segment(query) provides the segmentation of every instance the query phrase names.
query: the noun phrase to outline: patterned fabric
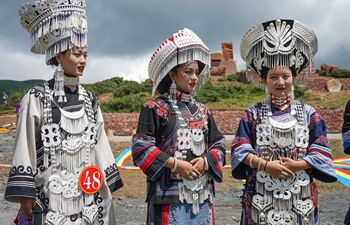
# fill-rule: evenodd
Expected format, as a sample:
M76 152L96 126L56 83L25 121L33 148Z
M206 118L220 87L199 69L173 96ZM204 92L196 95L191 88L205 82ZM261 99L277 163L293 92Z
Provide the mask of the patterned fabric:
M342 136L344 153L349 154L350 154L350 102L349 100L345 108L343 121L342 132ZM349 204L349 208L345 217L344 224L346 225L350 225L350 206Z
M15 220L14 219L14 224L17 225L33 225L32 220L32 219L28 217L23 214L22 210L19 210L18 214Z
M163 167L169 159L178 151L178 140L177 131L180 127L179 121L166 97L162 96L145 103L140 114L138 127L137 131L132 140L132 149L133 163L141 169L147 176L147 201L149 202L148 215L148 224L173 224L171 223L150 222L155 221L159 212L152 210L158 205L165 207L169 204L176 204L178 210L184 207L191 209L193 205L184 203L183 205L179 200L179 188L178 184L183 181L178 179L177 173ZM225 138L218 130L210 110L204 106L203 110L192 102L187 102L177 101L177 105L183 117L187 122L189 126L201 128L203 130L204 138L205 150L202 156L207 158L209 166L207 173L208 177L207 183L210 188L210 200L214 196L214 181L218 182L222 182L222 167L225 163ZM188 224L200 224L197 219L203 217L202 207L197 215L195 215L189 211L187 217L191 214ZM188 151L186 161L189 161L196 157L191 151ZM210 201L205 201L204 205L212 211L212 209ZM175 215L175 221L180 220L180 217ZM211 222L202 224L214 224L214 220ZM207 126L200 125L207 123ZM177 225L183 223L173 223Z
M57 126L61 136L50 135L43 132L43 125L44 103L48 103L44 97L45 86L53 90L54 80L50 80L48 83L37 86L29 91L23 98L18 122L13 161L5 194L5 199L12 202L20 202L21 197L27 197L36 198L36 204L33 224L40 225L46 223L50 224L47 215L55 213L66 216L61 219L69 223L77 222L83 219L84 212L83 207L96 210L96 218L84 218L84 220L96 221L100 224L116 224L111 193L123 186L104 128L103 117L95 97L89 91L83 100L79 99L78 90L71 92L69 88L65 88L66 102L57 103L57 97L53 97L52 106L52 125ZM85 152L79 148L88 149L87 145L82 144L79 139L73 139L80 134L71 134L62 128L71 127L63 123L69 123L69 119L63 117L63 112L78 112L85 109L88 114L87 105L92 109L93 115L87 115L95 122L88 123L85 127L75 128L91 135L88 139L93 147L90 155L86 155L83 161L79 162L80 153ZM81 170L86 166L85 161L89 157L94 165L101 169L105 178L101 189L93 195L84 194L76 185ZM71 182L69 188L77 188L76 196L68 199L68 203L61 199L63 195L57 195L55 201L49 201L56 194L59 186L67 187L65 183L55 184L51 183L57 179ZM52 153L53 143L57 143L57 155L48 155L46 151L47 146L51 146L50 153ZM68 148L73 156L71 162L66 162L69 156L64 156ZM52 209L63 207L57 204L57 200L63 203L65 212L57 211ZM77 164L75 168L63 170L66 164L71 165ZM82 201L86 203L87 199L91 200L91 205L82 205ZM96 128L93 132L89 130L91 126ZM77 212L72 212L66 208L77 210ZM63 189L65 194L71 194Z
M188 225L192 224L201 225L214 225L215 223L214 216L213 211L214 213L214 206L210 203L206 202L200 205L201 210L198 215L194 216L193 214L189 213L191 210L191 205L181 204L148 204L148 210L153 213L154 216L148 218L147 224L157 224Z
M344 151L346 154L350 154L350 102L349 100L345 108L343 121L342 132L343 145Z
M344 225L350 225L350 206L349 204L348 210L345 217L344 221Z
M247 79L257 87L264 87L263 79L265 79L269 68L272 68L276 66L285 66L290 68L294 77L294 83L300 84L304 77L304 73L300 73L302 70L309 67L308 71L305 71L308 77L311 73L312 59L318 50L318 40L313 30L304 24L296 20L282 19L276 19L259 24L249 30L242 39L240 46L240 51L242 59L246 62ZM299 72L300 76L295 77Z
M256 180L257 170L251 168L242 162L246 157L250 153L257 155L261 152L256 143L256 126L261 123L261 112L262 102L248 107L243 114L238 127L235 138L231 146L231 154L232 176L237 179L246 179L245 189L242 198L242 215L241 224L247 225L258 224L253 222L252 217L252 213L253 209L252 204L252 199L256 192ZM302 103L302 111L304 119L304 124L308 126L309 130L309 146L307 150L306 155L303 159L310 164L313 168L305 171L310 177L312 183L312 177L324 182L335 182L337 179L334 166L330 148L326 135L327 131L325 122L321 116L310 106ZM275 120L287 122L290 121L291 113L291 109L290 107L284 110L279 110L278 108L272 107L272 116ZM317 209L314 211L315 221L313 224L318 224ZM311 198L312 191L308 191L308 196L304 196L304 198ZM298 224L305 224L299 216L298 218Z
M86 10L86 5L85 0L77 0L73 1L61 0L43 0L37 1L34 4L28 3L23 4L18 12L21 18L20 22L23 28L30 34L32 47L31 48L31 52L38 54L46 54L46 62L49 66L53 64L51 60L56 54L72 48L74 46L83 47L87 46L87 18L85 14Z
M210 61L210 52L208 48L198 36L191 30L185 28L177 33L173 34L173 36L164 41L156 50L151 57L148 68L148 72L150 80L153 86L152 93L153 97L156 91L162 94L167 93L171 84L171 80L168 73L173 67L190 61L195 60L199 63L199 72L198 81L195 90L190 94L194 96L207 81L210 75L209 69Z

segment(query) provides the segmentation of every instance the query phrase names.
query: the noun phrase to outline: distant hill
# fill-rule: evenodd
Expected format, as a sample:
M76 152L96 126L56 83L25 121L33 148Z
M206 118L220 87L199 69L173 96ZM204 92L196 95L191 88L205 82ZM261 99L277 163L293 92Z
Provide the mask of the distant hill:
M19 92L27 88L33 87L38 84L42 83L45 80L33 79L31 80L20 81L10 80L0 80L0 94L4 91L9 94L9 93L14 92L14 91Z

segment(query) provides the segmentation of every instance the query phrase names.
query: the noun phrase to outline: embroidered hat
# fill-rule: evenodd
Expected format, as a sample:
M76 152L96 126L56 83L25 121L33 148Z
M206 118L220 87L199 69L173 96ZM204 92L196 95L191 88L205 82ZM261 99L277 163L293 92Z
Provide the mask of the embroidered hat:
M52 64L51 59L57 54L73 47L74 46L83 47L87 46L87 27L86 6L85 0L41 0L36 2L33 4L27 3L21 6L19 11L19 15L21 18L20 22L23 28L29 32L32 43L31 52L38 54L46 54L46 62L48 65Z
M169 71L174 67L180 64L195 60L198 62L200 74L198 78L196 89L191 95L195 95L199 90L207 81L210 75L209 69L210 61L210 52L208 48L196 34L191 30L184 28L170 38L164 41L156 50L152 56L149 63L148 72L150 80L153 85L152 96L154 95L156 91L162 94L168 92L171 82Z
M285 66L290 68L294 77L309 65L309 71L302 74L295 79L295 83L301 83L305 75L308 76L311 74L312 64L311 62L318 49L318 42L315 33L308 27L304 24L295 20L278 19L265 22L254 27L247 32L242 39L240 46L240 50L241 56L246 63L247 79L251 81L254 85L260 87L264 86L262 80L266 78L268 69L278 66Z

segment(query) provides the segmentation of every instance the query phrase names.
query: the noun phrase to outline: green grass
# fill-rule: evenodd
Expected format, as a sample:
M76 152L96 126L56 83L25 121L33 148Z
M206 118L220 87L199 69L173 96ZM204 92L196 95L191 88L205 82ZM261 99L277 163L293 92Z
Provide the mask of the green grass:
M197 94L195 98L197 101L206 104L212 111L229 110L235 110L242 111L254 103L262 101L265 96L264 90L259 89L250 84L245 84L237 81L239 74L236 74L225 77L218 77L212 76ZM151 94L152 87L148 79L140 84L134 81L127 81L119 77L115 77L110 79L92 84L82 84L85 88L93 93L98 97L105 94L111 94L112 97L101 103L101 108L103 112L139 112L143 103L151 98ZM302 87L295 87L295 98L316 108L320 107L331 110L343 109L350 97L349 91L333 92L306 92ZM8 105L0 105L0 114L4 113L13 112L18 101L24 93L23 91L20 92L13 92L9 94Z

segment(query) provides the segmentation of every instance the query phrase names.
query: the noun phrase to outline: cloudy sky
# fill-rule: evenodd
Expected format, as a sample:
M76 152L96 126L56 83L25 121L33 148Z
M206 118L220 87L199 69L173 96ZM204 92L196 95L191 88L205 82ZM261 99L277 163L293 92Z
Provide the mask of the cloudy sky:
M220 0L214 1L201 0L86 0L89 32L88 64L81 83L92 83L118 76L130 80L141 81L148 78L147 69L150 57L158 46L173 34L186 27L194 31L213 52L221 52L221 42L233 42L234 50L234 57L238 62L238 70L245 69L244 63L239 54L239 47L241 39L248 30L259 23L279 18L299 20L312 28L318 37L319 43L319 50L315 57L315 65L318 69L322 63L334 64L343 69L350 69L350 7L349 0L295 0L291 1L283 0ZM20 26L18 12L20 6L30 0L10 0L0 6L0 56L0 79L24 80L31 79L51 79L54 70L45 64L45 55L36 55L30 52L30 41L29 34Z

